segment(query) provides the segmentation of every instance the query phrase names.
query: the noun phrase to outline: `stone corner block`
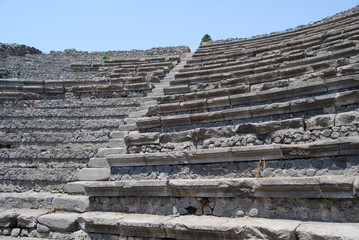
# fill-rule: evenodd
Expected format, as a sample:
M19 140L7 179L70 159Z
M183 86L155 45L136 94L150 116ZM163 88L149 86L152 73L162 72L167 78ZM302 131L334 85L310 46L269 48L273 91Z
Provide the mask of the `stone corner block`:
M110 168L82 168L77 174L77 179L81 181L89 181L108 180L110 177Z

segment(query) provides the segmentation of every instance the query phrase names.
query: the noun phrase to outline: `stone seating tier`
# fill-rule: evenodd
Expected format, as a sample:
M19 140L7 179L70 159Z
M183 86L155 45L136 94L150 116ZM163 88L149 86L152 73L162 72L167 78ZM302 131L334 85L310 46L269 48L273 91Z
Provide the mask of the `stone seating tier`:
M74 51L68 51L45 66L42 61L48 56L40 57L26 56L22 58L26 63L17 62L20 58L9 56L4 64L12 79L0 79L1 90L0 149L0 234L15 237L22 236L64 239L335 239L357 239L359 218L356 213L359 209L359 159L358 68L359 12L358 7L312 24L285 31L246 39L217 41L201 47L194 53L181 58L168 56L144 57L102 60L100 53L85 60ZM49 64L57 69L65 58L72 59L56 74L48 69Z

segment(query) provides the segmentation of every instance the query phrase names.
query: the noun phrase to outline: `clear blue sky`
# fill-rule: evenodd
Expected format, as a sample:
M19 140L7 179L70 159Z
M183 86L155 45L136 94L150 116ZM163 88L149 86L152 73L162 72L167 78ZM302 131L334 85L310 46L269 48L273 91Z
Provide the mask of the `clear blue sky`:
M140 49L147 49L152 47L186 45L190 47L192 51L196 50L203 35L207 33L215 40L220 39L245 37L282 30L315 21L353 7L359 3L353 0L191 0L176 1L165 0L15 0L0 0L0 20L1 24L0 33L0 43L19 43L35 47L45 52L74 48L78 50L95 51Z

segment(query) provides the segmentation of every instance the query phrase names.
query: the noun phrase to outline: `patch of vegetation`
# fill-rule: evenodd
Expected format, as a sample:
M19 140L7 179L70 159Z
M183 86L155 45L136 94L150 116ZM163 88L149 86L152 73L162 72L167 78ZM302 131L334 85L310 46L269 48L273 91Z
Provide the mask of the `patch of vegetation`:
M211 36L209 34L205 34L202 39L201 42L201 46L203 42L207 42L212 40Z
M103 52L103 56L102 57L104 60L109 58L108 57L108 56L106 52Z

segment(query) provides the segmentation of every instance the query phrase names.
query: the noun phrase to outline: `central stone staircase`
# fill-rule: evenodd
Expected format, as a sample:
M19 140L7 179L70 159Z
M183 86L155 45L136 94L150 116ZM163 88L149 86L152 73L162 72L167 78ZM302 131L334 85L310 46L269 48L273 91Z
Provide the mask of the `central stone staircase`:
M47 188L49 180L38 179L40 192L25 192L27 179L3 179L3 192L0 198L0 225L3 235L74 239L359 239L359 85L359 13L357 7L318 22L285 31L244 39L216 41L200 47L194 54L186 54L159 79L148 84L139 80L139 69L151 70L163 65L157 62L150 66L138 60L121 61L115 60L104 63L111 79L125 78L122 90L140 91L138 98L123 98L137 103L121 118L121 124L110 129L103 143L96 145L98 150L79 165L71 168L73 179L57 180L58 184ZM25 149L29 146L39 147L52 141L40 141L41 134L28 135L30 140L17 140L17 136L26 136L22 121L17 120L16 125L3 133L3 148L17 146ZM44 102L25 102L30 100L4 102L4 123L8 117L13 122L19 114L33 121L37 116L36 111ZM10 157L16 155L14 161L1 158L6 170L24 155L17 150ZM26 103L30 113L15 111ZM73 65L73 69L85 69L82 65ZM17 193L11 186L14 182L18 184ZM61 134L52 134L52 138L60 138ZM99 111L101 116L112 111ZM165 61L173 58L160 58ZM65 130L62 134L71 134ZM51 163L54 157L48 157Z

